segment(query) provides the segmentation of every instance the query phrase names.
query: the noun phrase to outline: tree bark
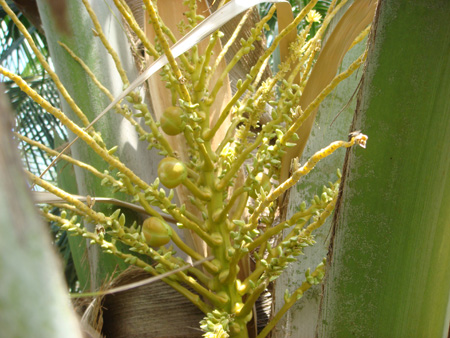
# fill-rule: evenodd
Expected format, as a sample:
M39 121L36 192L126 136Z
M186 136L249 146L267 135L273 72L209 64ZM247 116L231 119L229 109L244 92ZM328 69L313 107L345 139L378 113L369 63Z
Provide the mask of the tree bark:
M450 263L450 158L448 150L450 142L450 58L450 22L448 18L450 3L444 0L418 1L381 1L372 33L372 42L353 129L360 129L370 137L367 150L354 149L348 150L343 176L344 182L333 225L334 229L329 255L329 268L324 290L321 321L317 333L319 337L447 337L449 327Z

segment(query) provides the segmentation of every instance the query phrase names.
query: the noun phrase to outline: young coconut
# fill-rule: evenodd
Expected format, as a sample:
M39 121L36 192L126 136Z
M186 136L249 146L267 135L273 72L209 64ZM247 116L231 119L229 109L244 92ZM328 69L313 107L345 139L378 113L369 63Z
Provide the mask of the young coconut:
M183 132L185 123L183 121L181 117L183 110L179 107L175 106L171 106L166 108L161 117L160 120L161 129L168 135L174 136L179 134Z
M158 176L162 184L168 188L171 189L176 187L186 180L187 176L187 168L183 162L173 157L169 157L162 159L158 166Z
M185 186L196 196L204 200L209 200L211 196L211 193L206 191L201 190L200 188L188 179L188 171L186 165L181 161L173 157L167 157L160 161L158 168L158 176L161 183L168 188L171 189L175 188L181 184Z
M154 247L159 247L165 245L170 241L172 234L172 228L163 220L157 217L150 217L145 219L142 226L142 230L146 241L149 246Z

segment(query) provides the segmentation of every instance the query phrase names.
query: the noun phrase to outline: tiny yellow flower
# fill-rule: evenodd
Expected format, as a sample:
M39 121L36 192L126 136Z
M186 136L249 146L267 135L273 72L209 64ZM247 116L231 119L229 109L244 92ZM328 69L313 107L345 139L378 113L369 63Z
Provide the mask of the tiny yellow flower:
M225 159L232 161L236 158L236 152L233 146L228 143L227 143L221 152L220 156Z
M321 22L320 21L322 17L320 13L315 10L311 10L307 15L306 17L306 21L309 23L317 22Z

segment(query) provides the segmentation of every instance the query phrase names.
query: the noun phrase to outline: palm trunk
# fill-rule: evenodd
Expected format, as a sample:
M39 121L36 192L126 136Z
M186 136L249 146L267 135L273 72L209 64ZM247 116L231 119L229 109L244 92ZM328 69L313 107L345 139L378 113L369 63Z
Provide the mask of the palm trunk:
M449 61L450 41L450 3L444 0L416 1L397 0L380 2L363 86L359 95L359 105L354 122L354 129L360 129L370 137L366 151L352 150L348 152L344 169L342 194L337 206L334 222L334 231L329 256L329 269L324 291L321 324L317 335L321 337L369 336L374 337L446 337L449 330L450 260L450 158L448 151L450 140L450 65Z

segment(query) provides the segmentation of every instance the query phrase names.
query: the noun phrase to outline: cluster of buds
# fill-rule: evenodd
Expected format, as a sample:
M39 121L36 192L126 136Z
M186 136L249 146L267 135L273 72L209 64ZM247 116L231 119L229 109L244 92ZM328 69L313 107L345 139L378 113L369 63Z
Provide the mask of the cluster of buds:
M205 333L204 337L216 337L225 338L229 337L228 333L230 328L233 324L233 319L231 315L225 312L222 312L218 310L213 310L212 312L208 313L206 317L200 322L200 327Z
M296 256L303 254L303 250L305 247L314 245L315 242L311 236L306 236L296 235L298 236L293 236L286 240L282 242L273 250L274 252L268 260L262 259L261 263L266 269L266 275L269 276L269 280L272 281L279 277L284 270L287 266L289 264L296 261Z

